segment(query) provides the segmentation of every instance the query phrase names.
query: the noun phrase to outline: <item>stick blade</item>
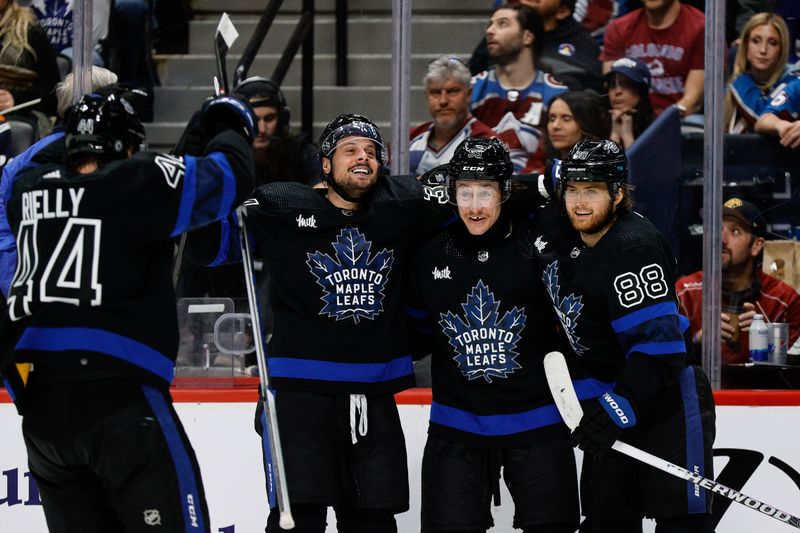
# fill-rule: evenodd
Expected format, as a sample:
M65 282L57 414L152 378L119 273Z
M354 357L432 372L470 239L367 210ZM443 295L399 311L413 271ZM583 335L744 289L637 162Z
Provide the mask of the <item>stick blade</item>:
M216 43L226 52L230 49L238 38L239 34L226 12L223 12L216 30Z
M582 409L574 389L566 362L562 353L554 351L547 354L544 359L544 367L549 387L557 408L567 426L572 430L578 426L583 415Z

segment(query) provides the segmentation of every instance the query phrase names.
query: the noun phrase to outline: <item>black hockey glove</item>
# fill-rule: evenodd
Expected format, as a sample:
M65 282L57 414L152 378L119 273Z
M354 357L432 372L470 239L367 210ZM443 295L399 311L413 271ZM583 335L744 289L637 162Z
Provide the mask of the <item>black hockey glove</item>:
M181 156L186 155L199 156L203 155L206 147L213 136L205 127L201 122L201 111L196 111L188 123L171 154Z
M434 201L440 204L446 204L448 201L448 183L447 179L449 174L449 164L444 164L433 168L424 173L419 179L424 188L424 198L428 201Z
M202 105L200 122L204 129L214 135L228 129L236 131L244 136L248 143L252 143L257 133L256 117L248 102L229 95L223 95L210 98Z
M634 410L629 401L623 396L610 391L605 393L587 405L578 427L573 431L570 440L572 445L590 453L596 453L610 450L622 430L634 427L636 423L636 418Z

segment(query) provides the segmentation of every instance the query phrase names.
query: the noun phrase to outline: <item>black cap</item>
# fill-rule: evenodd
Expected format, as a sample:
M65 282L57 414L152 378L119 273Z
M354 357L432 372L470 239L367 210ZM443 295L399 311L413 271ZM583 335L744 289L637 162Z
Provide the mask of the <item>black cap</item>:
M723 218L727 216L737 219L750 229L753 234L757 236L764 236L766 233L766 224L759 209L753 204L739 198L732 198L723 203Z

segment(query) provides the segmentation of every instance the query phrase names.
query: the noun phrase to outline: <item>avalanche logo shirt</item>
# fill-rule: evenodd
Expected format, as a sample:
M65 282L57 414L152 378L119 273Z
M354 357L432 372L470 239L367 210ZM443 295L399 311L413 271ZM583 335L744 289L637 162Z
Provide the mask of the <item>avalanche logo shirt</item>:
M357 228L347 227L342 229L336 241L331 244L334 251L333 257L320 251L307 254L307 264L323 291L322 300L325 304L319 314L335 318L337 321L351 318L357 325L362 318L373 320L383 310L384 289L387 283L393 261L393 251L384 249L374 255L370 255L372 241L367 241Z
M517 369L522 367L515 361L519 354L516 350L526 319L524 311L516 307L499 317L500 302L495 300L494 295L480 279L462 305L464 312L463 318L450 311L440 314L440 324L456 354L454 358L463 375L469 380L484 378L488 383L492 383L492 378L506 378Z

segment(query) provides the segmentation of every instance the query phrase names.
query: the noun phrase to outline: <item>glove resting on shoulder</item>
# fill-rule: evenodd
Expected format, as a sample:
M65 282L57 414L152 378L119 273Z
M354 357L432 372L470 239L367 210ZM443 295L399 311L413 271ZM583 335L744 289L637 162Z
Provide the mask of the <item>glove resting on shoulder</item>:
M570 440L571 444L586 452L593 453L608 451L618 438L622 430L634 427L637 421L635 411L626 397L612 391L607 391L595 400L588 403L578 426L572 433Z

